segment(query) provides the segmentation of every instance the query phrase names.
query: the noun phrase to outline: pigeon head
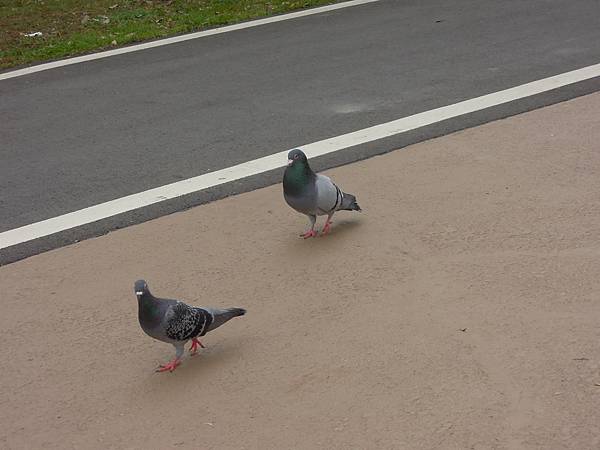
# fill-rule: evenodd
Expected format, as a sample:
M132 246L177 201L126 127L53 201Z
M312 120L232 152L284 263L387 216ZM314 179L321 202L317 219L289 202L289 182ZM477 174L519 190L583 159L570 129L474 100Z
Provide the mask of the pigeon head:
M299 149L293 149L295 150L291 150L288 154L288 166L303 165L307 163L307 158L305 154Z
M134 287L134 291L139 300L143 295L151 293L150 292L148 286L148 285L145 280L137 280L135 283Z

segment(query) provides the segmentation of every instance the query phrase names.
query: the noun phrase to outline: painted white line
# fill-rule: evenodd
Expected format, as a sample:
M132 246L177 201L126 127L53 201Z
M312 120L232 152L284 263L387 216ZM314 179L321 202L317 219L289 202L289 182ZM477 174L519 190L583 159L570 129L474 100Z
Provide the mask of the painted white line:
M146 206L150 205L282 167L287 164L287 150L244 163L113 200L59 216L0 233L0 249L19 244ZM551 90L571 84L600 76L600 63L554 76L431 110L299 147L310 157L316 157L402 133L445 120Z
M0 73L0 80L17 77L51 69L122 54L124 54L204 37L240 30L307 16L380 1L381 0L353 0L345 2L264 18L241 23L183 35L171 37L115 49L37 65L4 73Z

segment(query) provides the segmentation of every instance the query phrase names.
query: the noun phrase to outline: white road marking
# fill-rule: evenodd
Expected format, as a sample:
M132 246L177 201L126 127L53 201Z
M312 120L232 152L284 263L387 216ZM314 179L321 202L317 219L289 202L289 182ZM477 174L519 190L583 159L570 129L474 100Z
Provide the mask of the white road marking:
M138 51L171 44L229 32L268 24L327 12L354 6L377 2L381 0L354 0L345 2L264 18L227 26L157 40L115 49L81 56L61 60L37 65L4 73L0 73L0 80L17 77L51 69L79 63Z
M5 248L123 213L219 185L283 167L287 164L287 150L202 175L127 196L14 229L0 233L0 249ZM412 130L445 120L558 88L564 86L600 76L600 63L539 80L413 115L299 147L310 157L316 157Z

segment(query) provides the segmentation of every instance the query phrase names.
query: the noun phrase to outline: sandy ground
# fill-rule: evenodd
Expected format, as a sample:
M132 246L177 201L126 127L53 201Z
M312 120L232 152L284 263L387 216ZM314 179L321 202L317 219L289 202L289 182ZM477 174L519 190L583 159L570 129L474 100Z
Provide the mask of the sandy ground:
M405 148L395 153L329 171L344 189L357 194L364 212L337 214L331 236L304 241L296 237L307 222L283 203L280 185L233 197L41 255L0 268L1 303L0 448L6 448L405 449L600 449L600 230L600 93ZM145 277L157 295L178 297L199 305L242 306L250 312L204 338L208 347L171 374L154 374L155 365L172 357L173 348L145 337L137 323L137 303L131 286L137 277Z

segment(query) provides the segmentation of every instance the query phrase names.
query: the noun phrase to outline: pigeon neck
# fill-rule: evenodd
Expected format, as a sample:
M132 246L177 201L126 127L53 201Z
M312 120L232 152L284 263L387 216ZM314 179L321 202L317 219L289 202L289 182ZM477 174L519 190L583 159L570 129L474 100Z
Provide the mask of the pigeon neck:
M291 166L288 166L285 171L284 176L283 184L285 192L291 195L296 195L302 192L303 188L316 176L307 163L297 162Z
M149 293L145 293L138 299L139 311L139 317L140 321L147 323L153 323L160 322L161 317L160 316L159 305L155 298Z

